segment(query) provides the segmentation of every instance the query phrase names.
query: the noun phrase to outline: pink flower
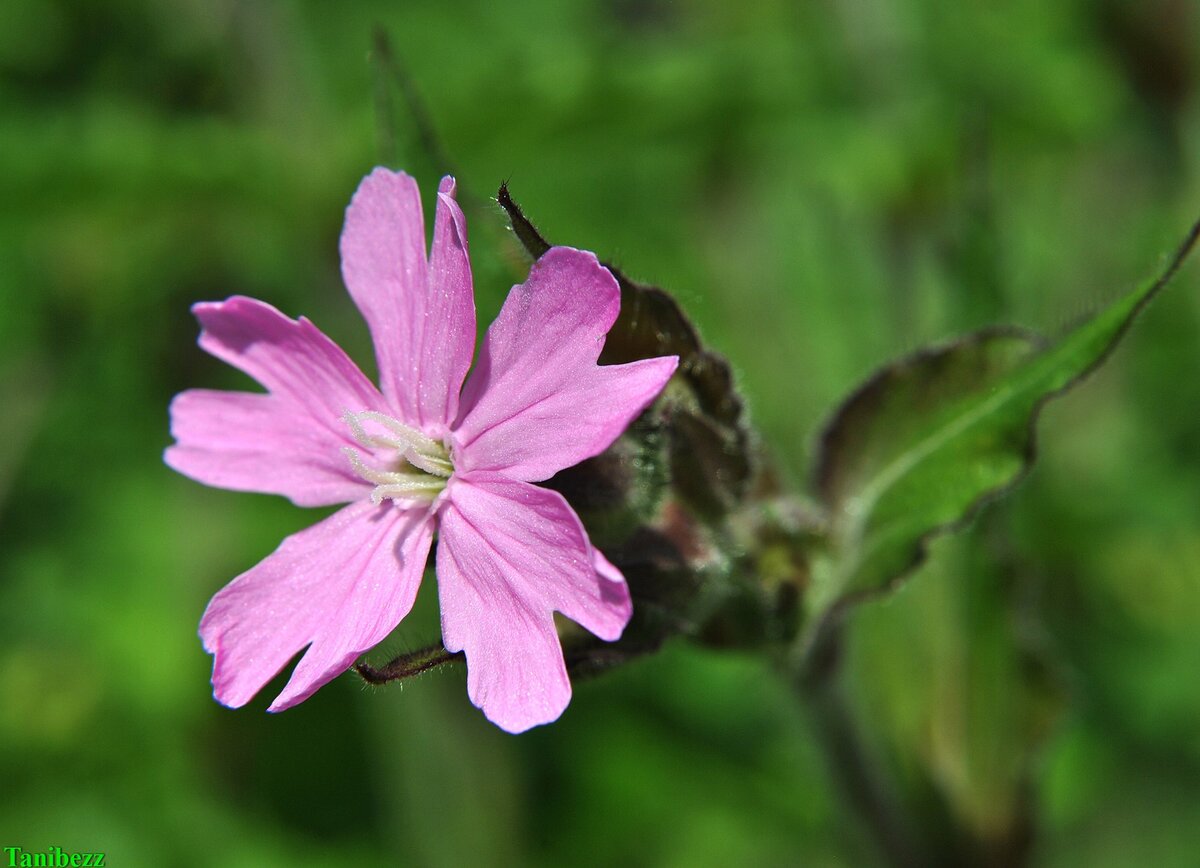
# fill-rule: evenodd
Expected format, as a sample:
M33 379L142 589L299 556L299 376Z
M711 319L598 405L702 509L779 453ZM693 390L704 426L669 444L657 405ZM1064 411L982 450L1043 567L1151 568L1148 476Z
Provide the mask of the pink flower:
M426 259L423 215L416 183L409 175L378 169L363 180L347 211L341 242L342 275L373 336L381 382L378 391L341 349L306 319L292 320L264 302L244 297L196 305L201 348L257 379L267 394L189 389L171 402L173 445L164 453L167 464L193 479L219 487L284 495L300 506L348 505L324 520L285 539L276 551L216 594L202 617L199 635L214 656L214 696L229 707L243 706L302 649L308 648L269 710L280 711L303 701L386 637L412 608L433 537L439 535L436 560L444 645L467 656L469 697L495 724L514 733L558 718L572 692L552 614L558 611L606 641L618 639L632 612L624 576L591 545L580 520L560 494L533 484L606 449L662 389L678 364L675 356L601 367L596 360L619 310L619 286L590 252L554 247L534 265L526 282L512 289L470 374L476 324L465 224L450 176L440 184L431 255Z

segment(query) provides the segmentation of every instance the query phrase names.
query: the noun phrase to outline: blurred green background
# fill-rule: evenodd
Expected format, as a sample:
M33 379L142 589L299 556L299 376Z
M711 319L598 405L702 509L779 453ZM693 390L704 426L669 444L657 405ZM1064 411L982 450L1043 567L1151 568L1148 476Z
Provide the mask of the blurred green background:
M816 428L846 390L894 355L996 320L1055 332L1152 273L1200 209L1199 12L1189 0L1007 0L989 5L920 0L350 3L171 0L3 0L0 24L0 846L104 851L118 865L460 865L839 866L875 864L872 844L840 804L803 709L761 660L679 645L579 688L560 722L516 738L496 730L467 702L461 670L370 691L347 675L285 715L262 713L279 682L240 712L214 704L196 626L209 596L317 516L274 498L204 489L163 466L169 397L186 387L244 387L244 378L198 351L189 304L244 292L313 319L370 370L370 344L337 274L341 213L360 177L385 158L417 175L429 205L439 171L391 81L394 116L381 122L371 29L383 25L465 189L481 324L488 323L522 267L491 196L502 179L553 241L589 248L678 295L711 344L732 358L757 426L788 475L802 484ZM984 839L1032 833L1034 865L1195 866L1200 844L1200 274L1194 264L1144 317L1104 369L1042 417L1041 459L1030 480L935 554L895 598L853 616L846 680L875 752L916 804ZM384 650L407 649L437 637L435 602L428 593Z

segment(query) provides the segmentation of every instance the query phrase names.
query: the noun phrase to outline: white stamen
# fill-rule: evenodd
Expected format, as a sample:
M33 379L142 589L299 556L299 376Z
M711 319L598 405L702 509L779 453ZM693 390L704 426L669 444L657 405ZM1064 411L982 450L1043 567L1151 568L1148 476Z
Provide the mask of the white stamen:
M396 449L402 457L414 466L432 475L447 478L453 474L453 466L445 455L444 446L426 435L384 414L372 411L358 413L346 412L343 417L358 442L367 447L380 447ZM388 429L395 437L385 437L368 434L361 423L363 419L373 421Z
M411 448L426 455L442 450L441 444L416 429L411 428L384 414L373 411L365 411L357 414L348 412L342 417L350 426L355 437L365 446L380 446L385 445L404 451ZM366 433L360 422L364 419L373 421L383 426L396 435L395 439L372 436Z
M403 455L412 465L432 475L443 478L449 478L453 472L453 466L448 459L416 452L408 452Z
M379 505L384 498L415 500L432 500L446 487L440 481L426 477L425 482L414 482L399 484L378 485L372 491L370 498L375 505Z
M356 474L375 485L370 496L373 503L379 504L385 499L431 501L445 488L447 479L453 474L454 468L443 444L385 414L371 411L356 413L347 411L343 417L357 441L365 447L395 450L401 460L410 466L411 470L386 470L368 465L356 449L344 446L342 451L347 455ZM390 436L368 433L363 424L364 420L373 422L384 428Z

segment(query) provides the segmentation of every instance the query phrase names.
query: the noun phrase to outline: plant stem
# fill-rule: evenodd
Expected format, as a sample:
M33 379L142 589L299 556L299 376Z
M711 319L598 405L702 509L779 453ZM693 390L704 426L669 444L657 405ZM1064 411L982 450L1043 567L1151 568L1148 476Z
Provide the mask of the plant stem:
M896 868L911 868L933 864L929 859L924 859L907 823L902 819L897 800L870 756L856 720L839 681L842 633L840 626L830 626L810 648L799 665L793 667L792 683L808 709L814 724L814 733L825 757L830 773L844 801L871 834L885 863Z

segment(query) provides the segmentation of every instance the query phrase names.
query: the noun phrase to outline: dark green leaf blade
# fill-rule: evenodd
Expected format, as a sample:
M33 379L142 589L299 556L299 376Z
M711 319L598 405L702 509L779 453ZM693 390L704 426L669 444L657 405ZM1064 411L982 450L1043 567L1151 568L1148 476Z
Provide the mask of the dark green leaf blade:
M887 588L922 561L928 540L961 524L984 502L1005 492L1027 473L1034 459L1035 422L1044 403L1072 387L1103 362L1139 313L1168 282L1195 244L1200 227L1197 223L1159 278L1121 298L1047 347L1032 334L1014 330L989 330L910 356L878 372L838 410L821 439L815 471L816 486L829 515L831 538L830 558L814 587L808 610L816 615Z

